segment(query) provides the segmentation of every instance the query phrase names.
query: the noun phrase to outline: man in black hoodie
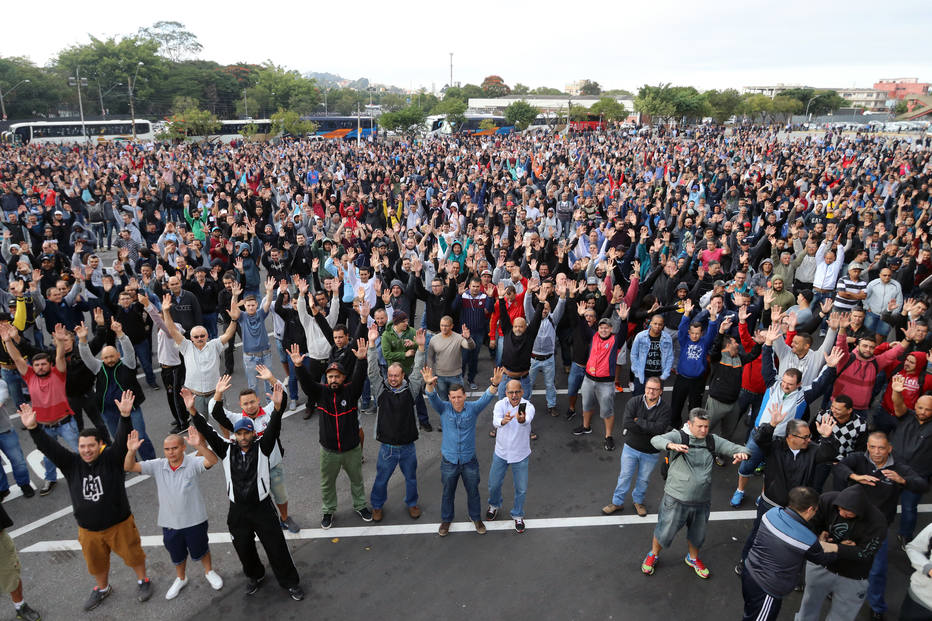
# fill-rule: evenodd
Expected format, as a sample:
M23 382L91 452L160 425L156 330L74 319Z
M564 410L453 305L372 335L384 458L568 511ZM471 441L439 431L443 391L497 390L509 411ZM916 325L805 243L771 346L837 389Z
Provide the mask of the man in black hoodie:
M805 593L794 621L815 621L819 619L824 601L829 594L833 594L829 618L839 620L854 620L867 594L868 578L874 557L886 536L887 524L882 512L869 501L860 485L849 487L840 492L829 492L822 495L819 504L819 511L810 523L813 531L818 534L820 540L838 544L837 560L824 567L807 561Z
M145 556L125 490L123 464L126 452L126 441L132 427L130 419L134 404L134 392L125 390L116 402L120 417L113 445L105 446L96 428L86 428L79 433L78 455L64 447L46 434L38 424L32 406L24 403L20 408L20 418L39 450L47 456L64 475L68 485L75 517L79 527L79 539L88 569L97 584L84 605L84 610L89 611L100 605L113 591L109 583L110 551L117 553L136 574L138 586L137 601L146 602L152 595L152 584L146 573Z

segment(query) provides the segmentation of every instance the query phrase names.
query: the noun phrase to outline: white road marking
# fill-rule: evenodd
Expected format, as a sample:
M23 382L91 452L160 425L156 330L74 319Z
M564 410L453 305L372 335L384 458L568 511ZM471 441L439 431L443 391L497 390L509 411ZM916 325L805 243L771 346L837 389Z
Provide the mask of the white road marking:
M297 534L285 532L285 538L294 540L330 539L360 537L436 534L440 523L414 523L405 525L339 527L326 530L318 528L303 529ZM620 527L630 525L655 524L658 518L658 514L650 514L642 518L635 515L613 516L593 516L558 518L525 519L528 530L601 526L613 526ZM21 553L62 551L69 550L81 550L78 540L59 540L55 541L42 541L21 549ZM756 518L756 510L712 511L709 521L727 521L750 520ZM509 531L513 529L513 522L510 518L499 521L484 523L489 531ZM232 539L228 532L209 533L210 544L231 543ZM143 547L159 547L163 545L162 535L141 536ZM475 529L471 522L456 522L451 525L450 532L471 532ZM932 512L932 504L921 504L918 512L925 513Z

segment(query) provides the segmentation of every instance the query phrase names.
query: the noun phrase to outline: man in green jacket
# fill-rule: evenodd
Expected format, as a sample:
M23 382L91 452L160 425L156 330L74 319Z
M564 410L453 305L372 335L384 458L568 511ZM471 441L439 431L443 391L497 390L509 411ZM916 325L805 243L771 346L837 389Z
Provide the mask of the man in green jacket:
M705 539L711 504L711 479L715 454L731 457L735 463L748 459L748 449L744 446L733 443L717 435L709 435L709 415L705 409L695 408L689 412L689 420L684 427L653 437L650 442L655 449L667 451L668 469L660 511L652 542L652 548L641 564L642 573L652 575L660 551L671 544L676 534L683 526L687 526L688 553L684 560L700 578L707 579L710 573L699 557L699 550Z
M416 333L415 329L409 325L409 317L402 311L394 312L393 321L387 325L381 336L381 349L387 365L395 363L401 364L406 378L410 377L418 347L415 341ZM415 398L415 406L420 428L430 433L433 429L429 419L422 389Z

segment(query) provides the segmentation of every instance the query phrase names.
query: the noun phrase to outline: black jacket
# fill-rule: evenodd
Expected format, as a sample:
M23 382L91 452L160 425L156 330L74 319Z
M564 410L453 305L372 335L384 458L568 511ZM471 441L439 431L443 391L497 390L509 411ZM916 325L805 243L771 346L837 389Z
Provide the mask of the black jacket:
M626 403L623 422L623 433L626 445L643 453L655 454L659 452L650 442L651 437L665 433L670 430L671 416L671 406L662 397L657 405L650 409L646 406L643 396L634 396Z
M862 487L869 501L883 512L888 524L894 521L901 492L904 488L915 493L922 494L929 489L929 482L904 462L894 461L892 454L883 466L877 468L866 452L857 452L847 456L834 467L837 480L843 488L856 483L848 478L852 475L867 475L880 479L875 485L857 484ZM905 479L905 485L901 485L889 479L883 474L882 470L893 470Z
M359 443L359 426L357 404L362 392L366 374L366 365L359 361L354 367L351 377L345 378L342 386L336 391L331 390L329 386L318 382L303 365L296 368L303 391L308 395L309 401L314 403L319 416L319 441L322 447L330 451L342 453L354 449Z
M870 572L874 556L886 537L887 523L883 513L870 503L861 485L853 485L840 492L828 492L823 494L820 499L818 512L811 522L811 529L818 535L823 532L828 532L828 542L839 544L837 560L827 566L829 570L841 576L858 580L866 579ZM842 517L839 512L839 506L854 513L855 517L850 519ZM842 541L853 541L854 545L843 544Z
M773 437L774 427L768 423L763 423L754 432L754 438L764 454L767 465L765 469L763 498L772 506L785 506L789 503L788 494L791 489L798 486L813 486L816 465L822 463L832 463L837 453L838 447L834 437L824 438L818 443L812 443L806 448L794 454L787 444L786 437Z
M739 365L735 365L733 359L723 360L722 349L724 335L719 333L710 351L711 365L711 373L708 392L709 396L723 403L734 404L738 399L742 385L742 379L743 367L759 357L762 349L760 344L755 345L750 352L746 352L739 342L738 353Z

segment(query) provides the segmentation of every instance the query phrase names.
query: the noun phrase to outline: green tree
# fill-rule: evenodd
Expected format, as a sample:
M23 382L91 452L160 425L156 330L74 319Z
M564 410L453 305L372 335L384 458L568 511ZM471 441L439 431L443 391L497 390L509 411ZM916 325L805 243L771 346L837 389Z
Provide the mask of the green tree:
M516 83L512 89L512 94L519 95L524 95L529 94L530 88L526 85L520 83Z
M194 34L186 30L184 24L174 21L159 21L148 28L140 28L137 35L141 40L149 39L158 42L160 55L173 62L179 62L186 57L195 57L202 51L203 47Z
M208 111L192 107L172 116L168 124L168 137L172 139L191 138L200 136L205 138L209 135L218 131L221 125L216 116Z
M66 79L54 73L37 67L28 59L19 57L2 57L0 61L0 87L3 91L5 111L9 119L25 119L50 116L57 113L60 103L74 96L76 102L76 89L69 89Z
M761 94L746 95L740 107L741 113L753 120L763 120L770 116L773 112L773 100L768 96Z
M722 123L738 113L742 100L740 93L734 89L727 89L722 91L714 90L707 91L705 95L711 110L711 115L716 123Z
M281 108L293 110L300 114L310 114L315 110L320 100L320 93L315 80L303 77L299 72L274 65L271 61L267 61L257 73L255 85L247 90L247 97L256 101L263 116L270 113L269 111Z
M793 114L797 114L803 112L803 103L794 98L783 95L776 95L772 101L772 109L771 116L773 120L780 120L785 123Z
M583 121L587 119L590 113L589 109L585 108L584 106L572 104L570 107L570 117L571 121Z
M601 87L598 82L586 79L580 88L580 95L590 96L601 95Z
M494 98L501 97L510 94L511 90L501 77L497 75L490 75L485 78L481 84L481 88L485 96Z
M644 84L639 90L634 100L635 110L650 117L651 123L655 119L665 122L675 117L677 113L677 107L672 93L669 84L662 84L654 86Z
M467 109L467 103L460 99L447 96L434 107L430 114L442 114L446 116L446 120L450 122L455 127L461 125L465 120L465 113Z
M539 109L529 104L523 100L512 102L504 111L506 121L511 125L515 126L518 131L522 131L528 127L540 113Z
M529 94L538 95L560 95L565 94L558 89L553 88L549 87L542 86L532 89Z
M904 100L898 100L893 109L894 114L898 116L906 114L909 110L907 102Z
M605 120L612 121L617 121L626 118L628 113L624 105L618 102L613 97L603 97L588 110L592 114L601 115Z
M479 131L492 131L496 129L495 121L489 118L487 118L480 121L479 126Z
M675 106L676 119L695 122L710 114L710 107L704 95L700 93L693 87L686 87L679 86L675 87L671 87L669 91Z
M198 107L198 102L195 98L183 95L178 95L173 98L172 111L175 114L180 114L188 110L197 109Z
M399 110L407 105L406 98L404 95L396 93L385 93L380 100L383 112L391 112Z
M413 134L424 125L427 116L425 110L419 108L415 103L400 110L384 114L379 117L379 125L387 130L401 132L408 134Z
M273 134L287 134L300 137L313 132L317 129L316 124L310 121L302 120L296 111L280 109L270 117Z
M607 90L600 93L603 95L617 97L629 98L634 99L634 94L627 90L623 89L610 89L612 90Z

